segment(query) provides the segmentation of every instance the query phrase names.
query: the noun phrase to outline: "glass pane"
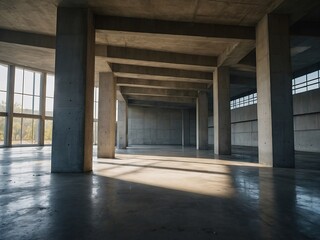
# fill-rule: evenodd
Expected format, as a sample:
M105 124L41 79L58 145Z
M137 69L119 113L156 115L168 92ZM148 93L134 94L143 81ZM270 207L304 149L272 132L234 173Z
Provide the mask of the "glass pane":
M38 143L39 127L39 121L38 119L24 118L23 117L22 124L22 144L36 144Z
M309 87L310 86L315 84L316 86L319 80L317 79L313 79L315 80L310 80L308 83Z
M318 78L318 71L314 71L316 72L313 72L307 75L307 80L310 80Z
M46 96L49 97L54 97L54 76L50 74L47 75L46 90Z
M318 84L315 84L311 85L307 87L308 91L310 90L317 89L318 88Z
M1 117L0 115L0 145L4 145L5 135L6 118L7 117Z
M296 89L296 93L306 92L304 91L306 91L306 87L301 87L303 88Z
M53 98L46 98L46 116L53 116Z
M23 113L29 114L33 114L33 98L32 96L24 95L23 98Z
M21 144L21 120L23 119L19 118L13 118L13 124L12 139L12 143L13 145L20 144Z
M0 65L0 90L5 91L7 91L7 86L8 70L8 66L2 65Z
M34 97L34 109L33 114L40 115L40 97Z
M33 121L33 133L32 144L38 144L39 132L39 121L40 120L36 119L31 120Z
M7 96L6 92L4 92L0 91L0 112L6 112L6 96L7 98L6 94Z
M98 119L98 103L95 102L94 105L94 119Z
M116 121L118 121L118 100L116 100Z
M23 79L23 69L19 68L16 68L15 71L15 87L14 89L15 93L22 93Z
M33 72L26 70L25 69L24 76L24 91L23 89L24 94L33 94Z
M99 98L99 88L96 88L95 86L94 91L94 101L97 102L98 102Z
M14 112L17 113L21 113L22 111L22 95L20 94L14 94Z
M306 81L306 75L300 77L295 79L295 83L296 85L302 83Z
M40 91L41 83L40 85L41 81L41 74L39 73L35 73L35 86L34 93L36 96L40 96Z
M52 127L53 121L51 120L45 120L45 130L44 143L47 144L52 144Z
M33 134L33 119L25 118L23 118L22 123L22 144L32 144Z
M98 135L98 122L96 121L94 121L93 126L93 144L95 144L96 146L98 139L97 141Z

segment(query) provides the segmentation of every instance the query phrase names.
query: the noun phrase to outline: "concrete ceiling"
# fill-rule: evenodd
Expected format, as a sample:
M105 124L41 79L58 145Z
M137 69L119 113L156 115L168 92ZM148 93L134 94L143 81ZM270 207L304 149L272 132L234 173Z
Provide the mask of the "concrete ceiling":
M261 1L251 0L226 0L222 1L208 0L146 0L84 0L43 0L39 1L21 0L0 0L0 28L10 29L30 32L50 34L55 35L56 11L57 5L72 6L90 6L95 14L128 17L134 17L165 20L195 22L235 25L253 26L263 17L265 13L269 12L276 8L284 0L265 0Z
M145 105L151 104L157 105L164 102L179 107L194 106L194 93L188 93L184 91L206 91L212 87L212 73L218 65L231 66L231 97L239 96L255 90L255 52L254 27L265 14L270 12L290 14L293 23L292 28L293 35L291 39L293 70L297 71L319 62L318 57L320 53L319 38L311 33L318 28L312 28L307 32L300 23L308 21L319 23L319 1L307 0L266 0L262 1L252 0L142 0L43 0L39 1L21 0L1 0L0 5L0 61L7 62L52 72L54 71L56 18L56 10L58 5L65 6L89 6L96 16L96 39L95 78L98 85L98 72L113 71L118 79L118 93L123 89L123 95L130 103ZM176 97L182 94L188 97ZM135 23L140 23L137 30Z

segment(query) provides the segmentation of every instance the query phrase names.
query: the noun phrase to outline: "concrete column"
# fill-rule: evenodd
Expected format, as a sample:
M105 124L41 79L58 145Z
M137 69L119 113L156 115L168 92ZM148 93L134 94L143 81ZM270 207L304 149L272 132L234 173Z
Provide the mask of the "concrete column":
M128 129L128 117L127 103L124 101L120 101L119 99L118 104L118 112L117 131L117 148L120 149L124 149L127 147Z
M94 53L95 31L93 21L93 17L90 11L84 8L78 8L58 7L57 12L56 54L55 71L55 89L54 104L53 127L52 156L51 172L84 172L92 170L92 148L93 108L94 76Z
M257 81L258 109L258 135L259 157L259 162L266 165L276 167L294 167L294 149L293 118L292 88L291 77L290 47L289 24L289 18L285 15L266 15L258 24L256 30Z
M197 100L197 106L196 119L197 127L196 131L197 149L200 150L204 150L208 149L208 100L207 93L202 91L200 91Z
M188 109L184 109L183 111L182 109L182 146L189 146L190 144L190 116L189 111Z
M98 128L98 158L115 158L115 139L116 129L115 131L116 125L116 84L115 79L112 72L105 73L100 73L99 78L99 93Z
M230 101L230 78L229 69L226 67L218 67L214 73L213 86L213 91L214 113L213 117L214 119L214 153L220 155L227 155L231 154L231 124Z

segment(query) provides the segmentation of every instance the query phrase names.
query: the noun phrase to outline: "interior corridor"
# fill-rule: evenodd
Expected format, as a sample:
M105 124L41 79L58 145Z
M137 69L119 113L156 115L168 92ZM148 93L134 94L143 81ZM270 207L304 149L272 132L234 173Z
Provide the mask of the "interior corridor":
M318 171L305 169L286 169L265 167L257 163L254 150L248 149L247 154L238 154L237 149L233 149L234 155L221 159L215 158L211 150L200 150L170 146L132 146L125 150L117 151L115 159L100 159L94 156L94 169L92 173L82 174L50 174L51 147L0 148L0 200L1 212L0 239L75 239L236 239L269 239L317 239L320 235L320 176ZM297 157L312 160L320 157L299 153Z

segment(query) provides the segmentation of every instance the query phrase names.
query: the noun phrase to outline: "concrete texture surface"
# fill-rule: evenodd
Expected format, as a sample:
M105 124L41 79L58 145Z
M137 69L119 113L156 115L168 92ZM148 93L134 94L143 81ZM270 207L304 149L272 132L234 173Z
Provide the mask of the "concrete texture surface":
M316 89L311 91L301 93L293 95L294 123L294 138L295 150L297 151L320 152L320 89ZM257 110L257 104L231 110L231 121L232 145L249 146L257 147L258 143ZM213 133L212 128L209 128L209 144L213 146ZM211 122L211 118L209 116L209 123Z
M205 92L201 91L198 95L196 107L196 146L198 150L206 150L208 147L208 130L207 132L208 124L208 94Z
M99 86L99 106L98 129L98 156L102 158L114 158L116 141L116 81L113 73L107 72L108 73L100 73Z
M118 101L118 112L117 131L117 148L120 149L124 149L127 147L128 143L128 109L126 101Z
M42 147L0 149L0 198L1 212L0 238L4 240L27 239L156 239L197 239L201 240L214 239L318 239L320 232L320 213L319 209L320 195L318 190L320 182L319 171L307 170L265 168L254 162L256 158L243 154L236 154L229 158L221 159L214 158L212 151L197 151L193 148L158 147L154 146L148 148L140 146L127 149L116 154L116 159L94 159L94 172L89 174L50 174L50 147ZM319 159L318 155L307 155L308 159Z
M132 87L141 82L142 78L146 80L166 81L165 87L173 87L168 81L188 82L193 81L207 83L201 90L207 89L212 84L201 77L195 77L208 74L212 76L215 66L230 66L237 80L231 84L231 90L232 96L240 95L253 88L243 81L243 76L254 78L255 66L240 61L250 55L254 55L255 41L255 25L268 13L289 14L292 25L306 15L318 5L317 1L307 0L303 1L277 0L255 1L214 1L178 0L173 3L168 0L147 2L140 0L129 2L92 0L88 1L60 0L45 0L36 3L25 0L10 1L4 0L0 2L0 60L6 62L51 72L55 70L54 61L54 55L57 15L57 7L78 8L76 7L89 8L95 18L96 36L95 81L98 86L99 72L112 71L111 66L122 65L114 72L118 78L129 78ZM312 36L306 36L301 33L302 26L306 25L303 20L297 26L293 26L293 33L301 35L292 37L292 53L308 45L308 50L292 56L294 70L298 71L318 62L319 48L317 37L312 37L316 30L309 30ZM141 104L157 105L159 101L154 99L150 100L145 98L139 100ZM169 103L177 107L179 103ZM168 102L167 98L162 102Z
M291 67L289 21L289 16L285 15L279 15L267 14L258 24L256 30L257 91L258 97L257 109L258 119L258 129L259 161L264 164L276 167L294 167L294 144L293 121L292 82L291 81L292 71Z
M214 150L215 154L225 154L227 155L231 153L231 124L230 101L230 69L226 67L218 67L214 73L213 82L213 114L215 131L214 136Z
M171 109L140 107L128 107L128 139L129 145L136 144L162 144L182 145L182 114L181 110L175 109Z
M55 80L54 112L53 119L53 130L52 145L53 149L52 156L52 172L80 172L91 171L92 167L93 119L94 68L94 34L95 34L92 14L88 9L78 8L59 8L58 13L56 55Z

